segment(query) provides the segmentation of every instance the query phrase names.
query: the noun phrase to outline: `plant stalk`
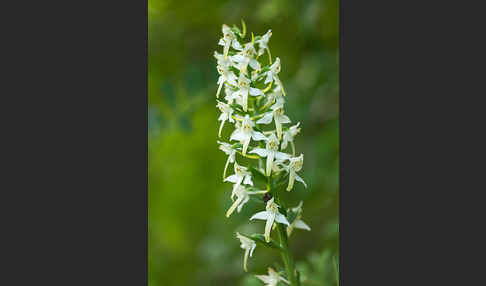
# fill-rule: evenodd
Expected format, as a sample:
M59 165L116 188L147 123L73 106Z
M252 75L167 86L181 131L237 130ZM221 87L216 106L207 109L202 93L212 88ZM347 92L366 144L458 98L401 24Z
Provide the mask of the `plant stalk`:
M282 258L287 274L287 278L290 282L290 286L297 286L298 284L296 277L296 275L293 258L289 249L288 244L288 239L286 231L285 226L281 224L277 224L278 232L279 233L280 243L283 249L281 252Z
M288 238L286 229L284 225L279 223L276 223L281 246L282 248L281 254L282 258L286 271L288 280L291 286L296 286L301 285L297 279L293 258L288 245ZM274 190L273 195L277 201L281 206L280 201L276 190ZM272 178L267 176L267 188L271 188L271 182Z

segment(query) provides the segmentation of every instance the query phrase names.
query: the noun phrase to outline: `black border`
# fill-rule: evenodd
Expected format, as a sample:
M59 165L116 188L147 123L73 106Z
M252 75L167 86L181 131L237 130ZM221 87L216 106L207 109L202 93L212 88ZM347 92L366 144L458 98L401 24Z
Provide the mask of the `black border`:
M3 8L12 18L2 43L9 50L4 53L12 62L5 61L2 67L6 76L2 82L2 97L10 101L1 104L8 128L3 128L2 139L6 153L2 157L5 173L2 177L0 189L5 196L0 201L3 216L9 222L2 224L2 263L5 267L0 276L0 285L46 284L51 285L148 285L147 239L148 223L147 193L148 157L147 79L148 33L148 1L84 1L73 3L18 3L19 7Z

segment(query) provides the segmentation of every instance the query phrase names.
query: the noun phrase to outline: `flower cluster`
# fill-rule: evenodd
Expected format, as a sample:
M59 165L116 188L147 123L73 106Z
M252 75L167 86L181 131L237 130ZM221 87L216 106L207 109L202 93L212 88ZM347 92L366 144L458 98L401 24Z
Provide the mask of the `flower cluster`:
M271 30L261 36L251 35L251 41L244 43L246 29L244 22L242 31L236 27L222 26L223 37L219 41L219 45L223 46L223 53L214 52L217 63L217 70L220 75L217 82L217 107L221 112L219 117L220 125L218 134L220 138L226 122L230 123L233 129L228 142L217 141L221 150L228 156L223 173L223 181L233 183L230 199L234 202L226 213L227 218L235 211L240 212L252 195L261 199L266 209L251 216L250 220L262 220L266 221L263 237L260 242L269 245L271 241L271 231L279 224L285 225L288 236L296 228L311 230L301 219L302 202L295 208L285 208L285 203L280 201L278 197L279 186L286 186L286 191L292 191L295 181L301 182L307 188L306 182L297 174L303 167L304 154L295 155L294 137L300 132L300 123L293 124L285 112L285 90L279 77L281 67L280 58L272 59L268 44L272 34ZM244 262L244 269L247 270L247 258L252 255L258 241L258 234L251 236L235 233L245 251ZM256 276L269 285L276 285L278 281L288 282L270 267L268 276ZM227 176L227 169L233 163L234 174ZM257 176L263 183L263 187L257 188ZM267 58L268 64L263 63L262 58Z

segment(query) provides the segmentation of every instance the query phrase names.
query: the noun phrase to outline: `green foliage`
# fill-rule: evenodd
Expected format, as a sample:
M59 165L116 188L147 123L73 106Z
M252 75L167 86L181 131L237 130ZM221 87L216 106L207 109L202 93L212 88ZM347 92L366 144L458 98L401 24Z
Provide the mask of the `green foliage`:
M312 252L305 261L298 263L297 267L300 271L301 280L303 285L313 286L314 285L325 286L323 285L335 286L339 285L339 265L338 267L339 257L332 254L331 250L325 250L320 253L316 252Z
M295 202L294 207L301 200L305 200L303 218L312 228L311 232L296 230L291 235L290 246L303 280L302 285L336 285L333 257L338 257L339 153L338 88L338 0L198 1L149 0L149 244L149 286L212 285L263 285L255 277L241 272L243 256L234 232L247 233L262 232L264 222L253 221L248 224L247 218L266 206L261 199L251 199L241 213L234 213L229 220L224 215L230 204L231 187L221 181L226 157L216 143L218 128L218 112L215 106L216 81L218 77L213 52L221 47L216 45L221 33L221 23L239 24L243 17L257 37L272 28L273 35L269 44L273 57L281 57L283 69L279 75L285 85L287 96L286 113L296 122L301 121L302 131L296 138L297 152L306 154L302 176L309 186L308 190L298 183L292 192L279 191L286 201ZM265 273L268 265L283 271L272 262L279 260L279 251L266 249L260 245L255 249L259 259L249 258L248 265L249 274ZM223 134L227 139L230 128L224 127ZM280 187L285 188L287 180L283 179ZM307 284L314 280L322 284ZM230 167L227 174L233 174Z

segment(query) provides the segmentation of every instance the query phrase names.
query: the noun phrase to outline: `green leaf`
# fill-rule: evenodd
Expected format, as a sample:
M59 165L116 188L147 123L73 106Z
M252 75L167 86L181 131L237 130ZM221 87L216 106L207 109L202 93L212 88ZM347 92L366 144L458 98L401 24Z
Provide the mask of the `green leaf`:
M250 196L250 200L248 201L252 202L264 204L264 202L262 198L260 197L254 196Z
M267 177L259 170L252 166L250 168L250 172L251 172L253 177L265 181L267 180Z
M296 218L298 214L299 213L292 211L290 208L287 212L287 219L291 225Z
M273 181L272 184L272 190L279 191L279 189L287 184L288 173L285 172L284 175L279 176L279 178L278 179Z
M232 147L233 149L242 148L243 144L239 143L236 143L232 145Z
M242 37L242 33L239 28L235 25L233 25L233 27L231 29L234 33L241 37Z
M238 112L242 112L242 113L244 112L242 108L238 105L234 103L230 105L230 107L238 111Z

